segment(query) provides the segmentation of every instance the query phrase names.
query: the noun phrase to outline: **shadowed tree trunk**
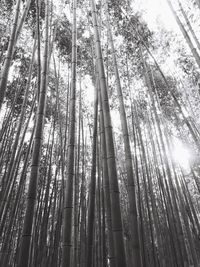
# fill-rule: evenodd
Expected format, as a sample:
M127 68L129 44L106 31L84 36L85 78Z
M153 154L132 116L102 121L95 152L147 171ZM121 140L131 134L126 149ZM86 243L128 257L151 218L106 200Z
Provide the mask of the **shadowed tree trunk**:
M98 73L100 82L100 89L102 101L102 106L104 122L105 133L106 141L106 148L107 156L108 170L110 185L111 202L112 222L112 227L114 242L116 265L118 267L122 266L126 267L125 248L124 249L123 232L121 214L120 205L119 192L118 179L117 175L115 155L113 137L111 119L110 114L110 110L108 96L104 67L101 49L100 35L99 37L97 20L95 8L95 1L91 0L91 7L93 20L94 34L95 48L97 64Z
M27 203L25 216L21 241L19 260L18 266L21 267L28 266L29 258L29 252L33 226L34 212L36 200L37 186L38 175L40 159L40 153L42 142L44 123L45 112L46 106L46 95L48 80L48 60L49 28L49 4L48 0L46 0L45 5L45 46L43 60L43 64L41 86L40 91L39 102L37 112L36 127L35 131L34 144L32 155L31 171L27 199Z
M18 0L16 6L15 16L14 18L12 31L10 37L8 48L5 60L1 71L0 82L0 111L2 106L7 85L8 76L11 63L14 50L14 47L16 38L17 24L18 24L20 8L21 0Z
M169 6L179 27L189 47L199 68L200 68L200 57L196 50L196 49L193 44L187 32L184 27L175 10L170 0L167 0Z
M31 2L31 0L27 0L21 18L19 19L20 8L21 0L18 0L16 6L15 16L14 19L12 31L10 37L8 48L5 60L1 71L0 82L0 110L1 108L3 103L5 92L6 91L8 78L9 72L10 67L14 52L15 47L20 33L22 29L22 27L27 16L28 12Z
M75 142L75 117L76 111L75 113L76 95L76 79L77 49L76 40L77 36L76 21L76 6L77 4L75 0L73 2L73 18L72 41L72 69L71 92L70 96L69 119L69 130L67 158L66 181L65 188L63 218L63 233L62 256L62 267L66 267L70 266L71 256L72 238L71 233L72 235L72 225L73 205L73 201L74 167L74 158L75 148L74 150Z
M132 156L131 153L129 135L127 122L126 113L124 105L123 95L121 85L120 79L115 52L115 50L110 22L108 6L107 0L106 1L106 5L107 25L110 42L111 49L112 53L112 57L116 82L117 91L119 102L120 119L123 136L124 141L125 159L127 175L128 188L129 208L131 235L132 246L133 258L132 262L133 266L140 267L141 265L140 252L139 235L137 219L136 197L135 192L135 184L136 180L133 174Z
M94 121L93 138L92 159L91 179L90 183L89 194L88 215L87 222L87 257L86 266L91 267L93 266L92 259L93 257L92 252L94 244L94 237L93 232L94 234L95 218L95 201L96 181L96 175L97 147L97 135L98 107L98 99L97 88L99 83L98 79L98 75L97 78L95 91L94 110Z
M197 46L200 52L200 44L198 39L195 33L189 20L182 6L180 1L178 0L179 5L181 13L182 13L188 27L192 35Z

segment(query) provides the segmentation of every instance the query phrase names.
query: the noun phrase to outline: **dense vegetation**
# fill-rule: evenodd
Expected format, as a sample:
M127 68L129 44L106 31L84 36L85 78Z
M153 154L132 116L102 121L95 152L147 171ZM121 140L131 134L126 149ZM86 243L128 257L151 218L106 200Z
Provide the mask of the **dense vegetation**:
M200 0L162 0L160 6L166 9L166 14L156 19L155 3L159 4L159 0L148 1L124 0L65 0L1 0L0 6L0 189L0 266L5 267L92 267L179 267L200 266L200 131L200 105L199 101L200 89ZM151 3L153 12L148 13Z

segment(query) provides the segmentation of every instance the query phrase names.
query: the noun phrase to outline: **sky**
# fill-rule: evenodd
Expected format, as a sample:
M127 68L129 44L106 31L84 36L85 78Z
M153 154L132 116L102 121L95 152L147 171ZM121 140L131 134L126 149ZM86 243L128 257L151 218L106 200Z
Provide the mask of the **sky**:
M144 9L145 11L143 17L146 21L147 22L149 27L153 30L158 27L158 19L160 23L161 20L164 26L168 29L178 30L178 28L175 20L173 16L166 0L141 0L139 1L133 1L140 3L141 9Z
M146 10L143 17L147 22L149 27L153 30L158 26L158 19L162 21L164 26L169 29L172 29L177 30L178 28L175 20L170 10L166 0L144 0L140 2L143 2L141 6L145 8Z

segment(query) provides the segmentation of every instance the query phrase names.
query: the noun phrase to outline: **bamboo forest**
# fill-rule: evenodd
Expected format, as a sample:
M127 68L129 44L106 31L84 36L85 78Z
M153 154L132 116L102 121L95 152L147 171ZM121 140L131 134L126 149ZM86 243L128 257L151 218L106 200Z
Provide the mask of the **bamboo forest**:
M200 267L200 0L0 0L0 267Z

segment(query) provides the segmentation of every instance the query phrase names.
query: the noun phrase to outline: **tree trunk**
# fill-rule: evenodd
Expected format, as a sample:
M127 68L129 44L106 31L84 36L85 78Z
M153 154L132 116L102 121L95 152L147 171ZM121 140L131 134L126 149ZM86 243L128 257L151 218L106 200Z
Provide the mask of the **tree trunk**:
M169 0L167 0L169 6L179 27L189 47L199 68L200 68L200 57L195 48L187 32L184 27L175 10L172 5L171 1Z
M40 159L40 153L42 142L44 123L45 112L46 106L46 95L48 80L48 46L49 42L48 37L49 33L49 4L48 0L46 0L45 15L46 13L45 22L45 45L43 63L43 68L41 85L40 92L39 102L37 112L36 127L34 141L34 145L32 155L31 171L27 199L27 204L25 216L21 241L20 253L18 266L21 267L28 266L29 258L29 254L30 244L32 233L35 204L36 202L37 184L39 167Z
M133 170L132 159L130 144L128 128L125 108L124 105L123 95L121 85L118 68L113 39L110 23L109 13L107 0L106 1L107 28L109 36L113 62L114 68L118 98L119 99L120 119L123 136L125 155L125 160L127 175L128 188L129 208L131 235L132 242L133 260L133 266L140 267L141 265L140 247L139 238L139 232L137 218L136 198L135 191L135 186L136 180L133 174Z
M73 18L72 41L72 68L71 93L69 113L70 113L69 118L69 135L68 144L67 159L66 180L64 200L63 221L63 233L62 256L62 267L70 266L71 256L72 239L71 235L72 231L72 225L73 203L73 197L74 163L75 129L76 99L76 79L77 49L76 40L77 36L76 21L76 8L77 4L75 0L73 2Z
M93 135L92 156L92 162L91 177L89 189L89 201L88 208L87 229L87 258L86 263L88 267L92 267L93 265L92 260L93 256L92 253L92 249L94 245L94 237L93 232L94 234L95 218L95 198L96 192L95 194L96 188L96 175L97 147L97 133L98 105L97 89L99 81L98 80L98 76L97 78L95 91L94 110L94 122Z
M110 185L112 219L112 228L114 240L115 254L116 262L116 266L119 267L123 266L126 267L125 248L124 249L123 232L121 214L120 206L119 191L118 180L117 175L115 155L113 137L109 103L108 96L104 67L101 49L100 37L99 36L97 20L95 8L95 4L93 0L91 0L91 5L93 21L94 33L95 47L97 62L99 79L100 81L100 92L102 100L102 104L104 123L106 142L106 146L108 169Z
M20 8L21 0L18 0L16 6L15 16L14 19L13 26L10 38L7 52L5 60L1 71L0 82L0 111L2 106L7 85L8 76L11 63L13 54L16 37L17 25L18 24Z

